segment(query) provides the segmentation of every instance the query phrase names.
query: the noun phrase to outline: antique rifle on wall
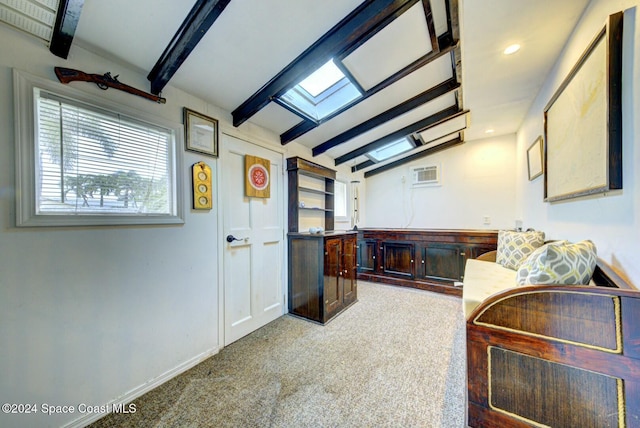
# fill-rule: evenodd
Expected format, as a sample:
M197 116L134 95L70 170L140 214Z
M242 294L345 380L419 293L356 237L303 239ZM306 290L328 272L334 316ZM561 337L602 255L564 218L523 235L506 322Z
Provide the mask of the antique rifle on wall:
M143 91L125 84L118 81L118 74L114 78L109 71L103 75L86 73L78 70L60 67L54 67L55 73L61 83L66 84L73 81L83 81L96 83L100 89L106 90L110 87L116 89L145 98L161 104L166 104L166 99L156 95L149 93Z

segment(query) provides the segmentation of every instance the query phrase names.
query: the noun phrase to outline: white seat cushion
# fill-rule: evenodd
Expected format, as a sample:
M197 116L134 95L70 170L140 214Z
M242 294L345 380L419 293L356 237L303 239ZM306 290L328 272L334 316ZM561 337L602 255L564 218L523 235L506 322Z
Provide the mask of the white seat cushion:
M516 271L505 267L497 263L472 259L468 259L466 262L463 284L463 306L465 318L468 318L472 311L483 301L488 297L503 290L516 286Z

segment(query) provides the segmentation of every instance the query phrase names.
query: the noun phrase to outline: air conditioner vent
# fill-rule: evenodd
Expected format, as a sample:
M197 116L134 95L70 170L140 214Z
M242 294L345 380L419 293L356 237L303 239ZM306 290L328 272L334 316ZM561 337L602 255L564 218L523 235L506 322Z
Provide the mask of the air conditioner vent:
M412 172L413 180L413 187L422 186L432 186L440 184L440 165L431 165L429 166L425 166L415 167L411 168Z

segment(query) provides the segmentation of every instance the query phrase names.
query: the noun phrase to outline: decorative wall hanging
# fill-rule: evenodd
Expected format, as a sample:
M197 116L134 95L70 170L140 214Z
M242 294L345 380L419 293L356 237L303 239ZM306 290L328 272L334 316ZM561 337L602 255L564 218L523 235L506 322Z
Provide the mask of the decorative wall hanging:
M265 159L249 155L245 155L245 191L247 197L270 198L270 160Z
M619 12L609 17L607 23L592 42L560 86L544 110L545 153L544 160L544 200L550 202L605 192L622 188L622 118L621 107L622 41L623 13Z
M196 112L185 107L184 110L184 119L186 139L186 149L191 151L216 157L218 156L218 121L215 119Z
M212 176L211 169L205 162L199 162L192 165L193 201L193 208L207 210L212 209Z
M528 178L530 182L531 181L539 176L543 174L543 140L541 135L530 146L527 151Z
M54 67L54 71L59 81L64 84L67 84L74 81L94 82L100 89L105 90L112 88L145 98L152 101L162 104L166 104L166 99L157 95L149 93L143 91L125 84L118 80L119 75L112 76L110 72L104 73L103 75L86 73L78 70L61 67Z

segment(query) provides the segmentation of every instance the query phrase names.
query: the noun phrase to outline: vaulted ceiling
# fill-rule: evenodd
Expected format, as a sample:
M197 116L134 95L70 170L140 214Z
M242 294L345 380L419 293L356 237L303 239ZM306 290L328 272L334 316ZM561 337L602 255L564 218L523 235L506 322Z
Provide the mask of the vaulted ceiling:
M487 137L486 130L496 135L514 133L589 0L547 0L525 1L501 0L312 0L135 0L88 1L66 0L58 18L58 39L51 42L54 48L68 51L76 44L132 65L148 75L150 92L159 93L167 83L194 94L230 112L234 127L252 122L279 134L282 145L297 142L311 149L314 156L325 154L354 170L365 170L365 176L378 173L413 159L475 139ZM304 111L287 100L287 92L331 59L360 96L322 118ZM304 95L313 105L335 99L334 95L313 97L299 89L292 97ZM508 57L501 52L510 43L520 43L522 51ZM337 85L325 93L340 92ZM109 70L83 70L94 74Z

